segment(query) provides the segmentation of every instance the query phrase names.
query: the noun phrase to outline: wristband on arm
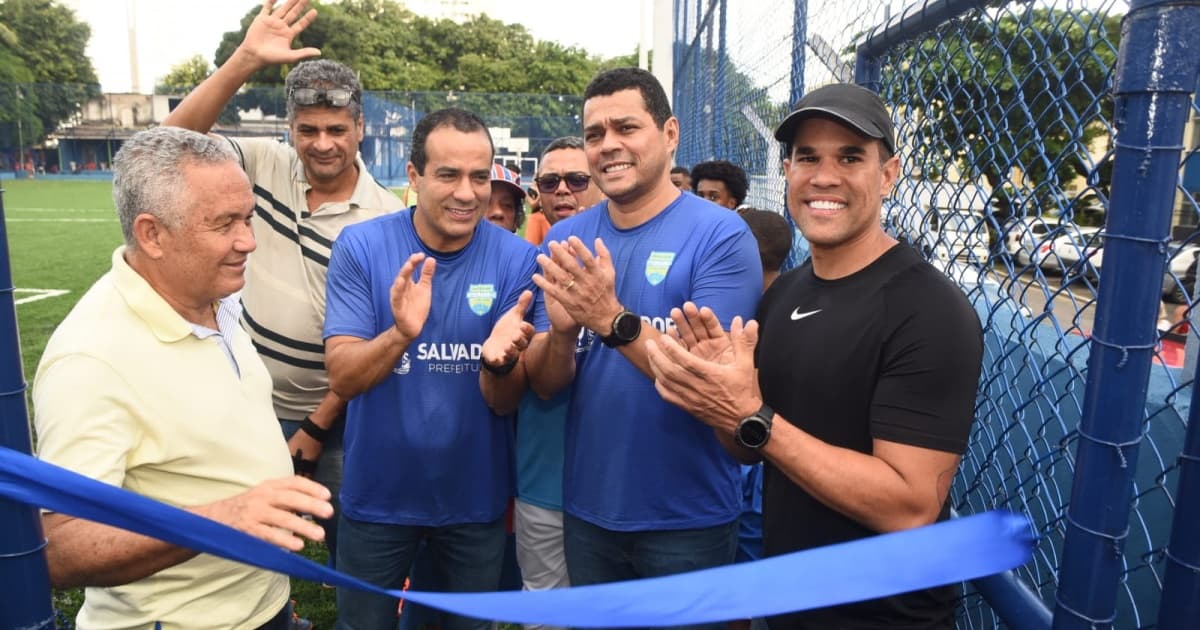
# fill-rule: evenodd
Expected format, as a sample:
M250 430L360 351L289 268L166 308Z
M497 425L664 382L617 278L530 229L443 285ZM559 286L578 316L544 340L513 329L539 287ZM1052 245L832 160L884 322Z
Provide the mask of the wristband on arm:
M322 428L314 423L310 416L306 416L301 423L299 428L310 436L319 443L324 444L329 438L331 434L331 430Z

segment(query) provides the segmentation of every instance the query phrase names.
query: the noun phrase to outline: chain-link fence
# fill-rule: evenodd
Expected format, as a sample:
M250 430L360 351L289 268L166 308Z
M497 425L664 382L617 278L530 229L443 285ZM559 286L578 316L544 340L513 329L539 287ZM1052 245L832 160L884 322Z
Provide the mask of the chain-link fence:
M139 130L158 124L181 99L182 95L99 94L85 98L97 90L76 86L38 84L0 84L0 111L0 172L71 173L105 172L123 141ZM580 134L580 95L503 94L443 92L366 92L363 96L364 137L359 149L370 173L382 182L393 186L404 182L411 134L418 120L429 112L454 105L478 114L491 128L499 160L517 167L530 178L543 148L556 137ZM287 138L286 101L282 87L244 89L233 97L221 115L213 131L226 135ZM49 127L39 116L49 104L71 101L76 109L61 120L61 126ZM47 139L43 129L57 128Z
M962 514L1004 507L1029 515L1039 534L1034 560L1016 571L1016 586L1030 589L1059 625L1143 627L1157 623L1167 567L1198 568L1167 551L1177 500L1181 456L1192 397L1196 260L1200 247L1200 109L1197 105L1196 5L1063 0L1039 3L927 2L908 7L855 0L824 4L797 2L793 13L750 0L696 0L676 2L675 103L683 131L677 161L686 164L717 158L741 164L751 178L750 204L783 211L784 187L778 146L769 131L805 90L836 81L857 81L877 90L893 110L903 166L901 181L881 217L890 233L914 245L964 289L985 324L986 349L971 443L951 493L952 506ZM1005 604L987 603L969 586L960 611L960 627L995 627ZM1128 171L1117 170L1122 122L1128 133L1147 117L1158 125L1126 137ZM1169 169L1151 182L1152 158L1166 157ZM1119 58L1126 65L1124 87L1119 86Z

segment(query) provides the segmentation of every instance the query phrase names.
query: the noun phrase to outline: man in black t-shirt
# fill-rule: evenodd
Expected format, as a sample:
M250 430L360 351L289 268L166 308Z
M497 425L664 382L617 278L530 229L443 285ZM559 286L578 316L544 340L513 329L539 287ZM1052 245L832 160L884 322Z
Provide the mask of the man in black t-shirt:
M687 304L673 312L680 343L664 340L652 343L650 357L659 392L711 426L728 450L743 461L765 460L764 552L770 556L921 526L948 518L947 494L969 435L982 356L980 321L962 292L911 249L894 241L880 226L881 200L890 193L899 170L891 119L881 100L868 90L845 84L823 87L805 96L776 130L775 137L787 146L788 210L811 245L812 261L778 279L763 297L754 323L735 322L728 336L720 330L713 312ZM886 598L770 618L770 628L954 628L955 590L944 586Z

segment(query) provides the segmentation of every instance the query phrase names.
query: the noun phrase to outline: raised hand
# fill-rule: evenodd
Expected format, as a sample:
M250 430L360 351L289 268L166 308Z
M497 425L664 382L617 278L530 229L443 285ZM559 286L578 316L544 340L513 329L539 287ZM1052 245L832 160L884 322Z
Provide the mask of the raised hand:
M548 246L550 255L540 254L537 259L543 273L533 275L534 283L545 292L548 311L553 323L555 315L549 311L552 300L577 323L593 330L606 333L612 319L621 309L615 290L615 273L610 252L599 237L595 241L595 255L577 237L572 235L567 242L551 242Z
M422 253L417 253L410 256L398 273L390 290L390 303L396 330L406 339L410 341L418 336L428 316L432 300L432 281L436 267L436 261ZM412 279L417 266L424 262L418 280Z
M743 328L741 317L735 317L731 326L729 352L721 354L722 360L705 359L687 350L678 339L666 336L646 341L648 357L656 388L663 399L679 407L712 427L732 433L739 420L758 410L762 403L756 380L753 356L758 337L758 324L752 320Z
M680 342L691 354L706 360L721 363L729 363L734 359L729 334L724 331L716 314L708 307L699 308L690 301L684 304L682 308L673 308L670 313L674 326L668 333Z
M482 360L491 366L497 367L515 360L527 348L534 333L534 326L525 320L525 314L533 299L533 291L526 290L520 295L516 304L497 320L490 335L485 341L481 350Z
M320 55L320 50L312 47L292 49L292 41L316 18L317 12L314 8L304 12L309 0L287 0L275 9L273 0L265 0L261 10L251 23L239 48L244 53L250 56L261 66L294 63L307 58Z

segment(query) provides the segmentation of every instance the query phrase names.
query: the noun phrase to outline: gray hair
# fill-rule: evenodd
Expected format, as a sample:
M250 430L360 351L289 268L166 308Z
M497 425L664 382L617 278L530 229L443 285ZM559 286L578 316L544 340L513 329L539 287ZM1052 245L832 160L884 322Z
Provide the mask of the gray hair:
M585 150L585 145L583 139L578 136L564 136L556 139L550 142L543 151L541 155L541 159L545 159L546 155L556 150L571 149Z
M285 93L287 97L287 120L293 122L297 108L303 109L307 108L326 107L326 105L298 106L292 98L292 90L296 88L313 88L320 89L347 88L352 90L354 97L345 108L356 122L360 120L362 115L362 87L355 72L343 64L325 59L301 62L288 73L285 82Z
M226 162L240 163L228 141L177 127L161 126L138 132L126 141L113 159L113 196L126 246L136 246L133 230L134 219L141 214L151 214L171 229L178 229L184 222L184 204L186 192L180 185L184 177L183 168L186 164L218 164Z

